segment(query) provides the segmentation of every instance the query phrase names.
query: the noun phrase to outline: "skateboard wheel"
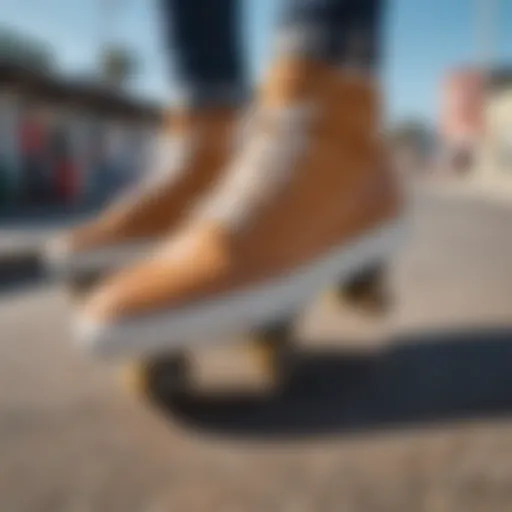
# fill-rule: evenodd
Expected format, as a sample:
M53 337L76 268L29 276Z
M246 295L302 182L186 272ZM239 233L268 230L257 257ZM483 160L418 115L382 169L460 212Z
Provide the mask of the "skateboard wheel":
M288 386L291 381L294 369L295 355L293 340L291 333L291 324L286 321L263 330L255 336L255 346L260 357L262 365L271 378L273 389L282 390Z
M134 362L124 368L123 377L124 383L129 392L141 398L156 401L171 398L182 393L186 390L188 382L188 366L185 356L174 356L169 358L162 358L145 361Z
M373 314L382 314L388 312L391 303L386 280L386 269L382 266L377 266L366 270L355 276L353 279L341 286L338 293L341 300L352 307L365 313Z

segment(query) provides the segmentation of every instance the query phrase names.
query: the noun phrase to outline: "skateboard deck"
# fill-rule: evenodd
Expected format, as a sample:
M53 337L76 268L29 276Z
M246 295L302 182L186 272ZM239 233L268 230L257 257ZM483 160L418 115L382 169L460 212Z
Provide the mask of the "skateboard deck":
M212 391L209 385L199 382L198 376L201 356L208 360L206 366L212 368L212 361L217 361L217 373L221 374L221 386L215 386L215 392L231 390L261 393L279 392L291 384L297 359L298 349L293 340L293 334L295 317L281 320L275 324L253 330L235 338L237 343L226 341L221 348L218 343L212 350L201 347L179 350L173 350L161 355L132 361L121 368L121 378L129 392L150 401L160 401L204 389ZM374 317L388 312L391 300L386 280L386 269L382 266L375 266L362 271L340 286L335 287L327 292L328 300L347 305L363 314ZM98 281L105 277L105 274L96 273L82 276L67 283L73 299L77 304L85 298Z

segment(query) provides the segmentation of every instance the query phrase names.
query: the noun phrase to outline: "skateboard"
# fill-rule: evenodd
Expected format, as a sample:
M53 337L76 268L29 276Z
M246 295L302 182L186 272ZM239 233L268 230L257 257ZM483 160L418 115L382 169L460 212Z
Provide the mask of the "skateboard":
M283 392L292 384L298 361L298 348L294 342L293 331L295 316L247 333L236 340L245 342L227 345L227 352L236 350L237 356L250 361L258 376L256 386L245 388L236 382L233 391L233 381L228 390L237 394L247 392L265 396ZM201 348L172 352L168 355L133 361L122 368L122 379L129 392L145 400L159 402L179 397L185 397L190 393L196 392L194 375L196 358ZM391 302L385 267L379 266L366 269L355 276L342 286L328 292L328 300L343 304L365 316L374 317L389 313Z
M190 351L183 350L177 353L145 360L136 360L128 363L121 368L121 379L128 390L132 393L140 397L148 398L152 401L178 395L185 395L191 388L191 362L195 354ZM292 363L291 322L285 321L248 334L245 339L245 344L237 344L259 369L268 376L268 380L272 380L272 388L285 388L287 376L291 374ZM79 274L68 279L64 284L73 302L78 306L102 279L108 277L109 271L96 271Z
M242 342L227 347L228 351L235 352L256 369L258 385L250 390L265 394L284 391L292 383L297 361L297 348L293 340L294 316L245 334ZM194 390L194 362L201 348L184 350L145 359L132 361L121 367L121 379L130 393L150 402L158 402L185 396ZM330 303L342 304L364 315L373 317L383 315L389 311L391 302L387 280L387 274L385 266L375 266L363 270L342 285L327 292L326 297ZM79 303L98 282L109 274L95 271L79 275L65 283L74 301Z

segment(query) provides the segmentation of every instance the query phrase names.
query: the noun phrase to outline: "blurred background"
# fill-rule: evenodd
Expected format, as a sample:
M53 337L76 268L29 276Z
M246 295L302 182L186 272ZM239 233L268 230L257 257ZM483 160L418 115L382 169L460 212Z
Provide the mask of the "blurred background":
M0 213L16 214L73 209L101 204L117 189L140 178L148 143L158 125L162 107L171 105L174 96L171 59L166 53L155 5L139 0L93 0L85 6L72 5L62 0L2 0L0 35ZM509 100L512 72L506 58L512 45L506 30L506 20L512 15L509 3L496 0L455 0L448 6L439 0L414 5L404 0L392 1L387 18L388 32L384 78L389 108L386 130L397 156L398 163L410 173L453 173L464 177L491 179L510 174ZM248 35L246 48L253 80L257 81L270 55L273 28L277 19L279 2L247 2L244 21Z
M67 328L71 304L61 288L47 281L38 259L40 244L63 228L95 213L121 190L143 178L144 164L165 108L173 103L172 67L163 42L157 11L152 0L0 0L0 510L7 512L109 512L224 511L499 512L512 510L512 121L512 5L509 0L389 0L384 81L388 110L384 129L398 169L410 190L414 229L410 244L388 273L395 305L389 317L369 320L322 299L299 323L296 342L305 350L297 382L289 394L266 401L204 400L168 404L157 414L121 391L111 367L87 360L73 348ZM272 34L280 3L276 0L245 1L248 59L255 84L271 56Z

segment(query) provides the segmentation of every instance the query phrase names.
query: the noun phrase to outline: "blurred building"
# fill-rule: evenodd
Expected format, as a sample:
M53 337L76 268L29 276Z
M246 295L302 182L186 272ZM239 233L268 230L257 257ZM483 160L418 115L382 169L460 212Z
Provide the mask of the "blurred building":
M497 71L490 77L489 92L484 111L485 117L485 132L482 143L478 164L476 171L482 180L490 180L506 178L512 178L512 68Z
M71 81L9 62L0 63L0 207L8 205L13 209L35 204L79 204L103 199L116 189L137 178L146 146L159 122L160 113L157 107L123 95L120 91L84 81Z
M443 90L440 132L443 150L443 158L451 168L459 172L480 176L501 177L508 174L512 177L512 69L500 68L484 73L474 69L457 70L446 79Z
M442 95L442 103L440 133L442 139L443 159L448 166L460 172L466 172L473 166L485 129L484 103L486 86L483 74L478 71L470 69L456 71L449 75L444 84Z
M390 127L386 133L389 146L394 163L394 167L402 173L407 174L422 174L431 170L437 146L437 139L435 131L427 122L421 119L409 119L400 122Z

